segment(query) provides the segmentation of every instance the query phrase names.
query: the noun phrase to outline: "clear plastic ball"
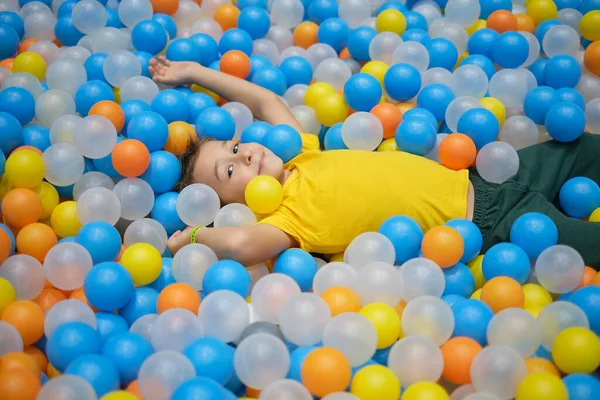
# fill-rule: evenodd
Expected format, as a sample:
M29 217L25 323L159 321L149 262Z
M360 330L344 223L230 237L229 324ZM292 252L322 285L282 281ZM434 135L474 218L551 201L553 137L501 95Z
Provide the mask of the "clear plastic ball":
M108 53L128 49L129 41L126 35L118 29L113 27L107 27L99 30L90 36L91 38L91 47L93 52L103 52Z
M24 348L23 340L18 330L10 324L4 321L0 321L0 357L8 353L15 352L22 352Z
M363 25L364 21L372 15L372 6L370 2L366 2L362 0L341 0L339 3L338 13L340 18L346 22L349 26L349 27L353 29Z
M97 115L90 115L82 119L80 125L81 129L74 137L74 145L81 154L87 158L96 159L102 158L107 156L111 153L117 142L117 133L115 127L112 122L103 116Z
M134 321L131 325L129 329L129 333L136 333L141 335L149 341L151 340L151 336L152 328L154 322L158 316L158 314L153 313L151 314L147 314L142 316Z
M150 218L144 218L135 221L127 227L124 236L124 245L127 247L136 243L147 243L156 248L161 255L166 250L168 238L167 233L163 225L159 222Z
M301 293L290 297L283 305L279 313L279 325L282 332L287 340L299 346L308 346L317 344L322 340L325 327L331 319L331 312L326 302L320 297L313 293Z
M537 38L531 33L523 31L519 31L520 34L526 38L529 44L529 54L526 60L522 66L526 68L533 64L539 57L541 48L540 44Z
M77 61L84 64L88 57L91 56L91 52L87 48L80 46L75 46L71 47L61 47L60 49L59 58L69 58Z
M389 239L383 235L377 232L365 232L353 239L344 252L344 261L358 270L369 263L376 262L382 262L390 265L394 265L395 259L395 250L393 245Z
M408 386L421 381L437 382L441 376L444 365L444 360L439 345L430 338L425 336L405 336L393 345L389 353L388 360L388 366L396 375L403 385Z
M166 350L156 352L147 358L143 363L140 368L138 376L138 383L140 392L145 400L157 400L168 399L180 384L189 379L196 377L194 366L190 360L182 354L178 352L170 350Z
M13 75L12 71L4 67L0 67L0 89L4 88L5 84L6 81Z
M81 131L81 121L83 120L79 115L62 115L54 121L50 128L50 136L49 136L51 144L62 143L68 143L73 144L75 135L79 134Z
M20 11L17 11L20 15L24 21L28 16L33 14L37 12L52 12L48 5L43 2L39 1L31 1L23 5ZM21 1L9 0L18 5Z
M460 386L453 391L452 392L450 398L450 400L464 400L470 395L476 393L474 387L470 384L465 384ZM495 397L494 399L490 399L492 400L496 400Z
M422 81L421 88L425 87L432 84L442 84L452 89L456 88L453 73L444 68L439 67L435 67L425 71L422 75Z
M280 52L293 45L293 35L291 31L286 27L279 25L273 24L270 28L265 38L271 40L277 47Z
M572 8L564 8L559 10L557 15L557 19L564 24L573 28L580 35L580 22L583 17L582 13L576 9Z
M412 8L412 11L416 12L422 15L426 19L428 26L432 24L435 20L442 18L441 10L439 5L433 1L430 0L418 1Z
M190 29L194 24L197 21L204 16L204 14L199 5L195 1L191 0L180 0L179 7L177 11L173 16L178 28L178 35L180 35L182 30Z
M270 12L271 21L273 25L280 25L289 29L295 28L303 20L304 12L304 8L303 3L299 0L275 0L271 3Z
M451 101L446 110L445 115L445 120L448 127L452 132L457 132L457 128L458 122L460 118L463 114L469 110L482 107L481 101L474 97L468 96L462 96L458 97Z
M354 291L356 291L358 287L358 274L356 269L346 263L340 262L334 262L327 264L318 270L313 281L313 292L320 295L329 288L338 286L342 286Z
M235 132L234 139L239 140L244 129L249 125L254 122L254 117L250 109L245 105L241 103L237 102L229 102L221 107L225 110L233 117L235 124Z
M394 307L401 301L404 293L404 286L403 279L397 268L389 264L381 262L373 262L367 264L358 271L358 283L356 292L360 299L361 305L365 305L378 302L387 304Z
M214 337L226 343L238 340L242 332L248 325L250 321L250 315L248 306L245 300L239 294L229 290L218 290L206 296L202 301L198 311L198 318L205 328L205 335L208 337Z
M302 84L296 84L287 89L284 94L284 98L289 105L292 109L298 106L304 105L304 97L306 92L308 88L308 85Z
M292 297L301 293L300 286L289 276L278 273L274 273L264 277L257 282L251 292L251 303L260 319L275 324L279 323L280 312L286 301Z
M58 46L54 43L50 41L46 40L42 40L34 43L30 46L28 51L36 53L40 55L44 60L47 66L49 66L58 58L59 54L59 50Z
M589 328L589 321L584 311L575 304L565 301L556 301L545 306L540 312L537 319L541 330L542 339L541 342L542 346L549 351L551 351L553 343L557 335L562 331L571 327L580 327Z
M223 31L221 27L217 22L212 19L205 18L201 18L193 23L190 31L191 35L202 33L206 34L210 36L218 42L223 34Z
M274 65L278 65L280 58L280 52L275 43L268 39L262 38L253 41L253 48L252 55L260 55L264 56Z
M428 259L422 258L414 258L404 263L399 270L403 278L405 290L404 300L408 302L422 296L430 296L441 297L445 288L445 277L440 267L434 262Z
M178 282L187 283L199 291L202 290L202 282L205 272L210 266L219 260L212 249L205 245L196 243L187 245L180 249L174 256L172 262L172 272L174 279Z
M50 249L45 258L43 267L44 273L49 282L55 287L62 290L73 290L82 286L88 271L92 269L93 265L92 257L86 248L77 243L71 242L65 242L58 244Z
M427 154L425 156L426 158L436 162L440 163L439 154L438 150L441 143L444 138L448 136L448 134L440 133L436 135L436 142L433 149Z
M381 61L388 65L392 65L394 51L403 41L398 35L392 32L381 32L373 38L369 45L369 55L372 61L373 60Z
M527 368L523 359L517 351L508 346L500 345L486 347L480 352L474 358L470 368L472 383L474 387L477 391L489 393L494 395L502 399L511 399L515 397L517 388L522 379L527 375Z
M141 64L139 59L131 52L124 50L120 50L108 55L103 65L103 71L107 81L113 86L121 88L129 78L139 76L141 73Z
M12 74L7 77L3 85L0 85L3 89L11 87L20 87L30 92L36 101L42 93L43 89L41 84L39 80L32 74L23 72L18 73ZM0 84L2 81L1 77L2 75L0 67Z
M0 276L10 282L15 291L17 300L31 300L37 297L43 290L45 283L45 278L43 269L41 263L33 257L19 253L8 258L0 265Z
M527 83L524 76L514 69L503 69L494 74L489 83L489 96L497 98L507 108L522 107L527 91Z
M347 118L342 125L342 138L347 147L352 150L360 150L371 151L378 147L383 138L383 128L381 123L375 115L367 112L356 112Z
M77 46L83 47L84 48L91 52L92 50L92 35L86 35L77 42Z
M542 46L544 52L548 57L552 57L556 55L569 55L573 56L578 52L580 45L580 36L576 30L569 26L561 24L551 27L543 37Z
M26 36L30 38L34 38L40 40L45 40L52 41L56 39L55 33L54 29L57 21L56 17L50 12L43 12L35 12L24 18L24 28Z
M84 225L91 222L98 221L103 221L108 223L114 225L118 222L121 214L121 204L116 194L109 188L103 186L99 186L88 189L78 197L76 210L78 219Z
M538 349L541 343L541 331L537 320L528 312L522 309L516 308L508 308L497 313L491 320L487 328L487 340L490 345L506 345L516 350L525 359L531 357Z
M154 194L150 185L144 180L137 178L126 178L117 183L113 190L120 202L121 206L121 217L128 220L134 221L145 217L150 214L154 204Z
M550 292L562 294L573 291L582 281L585 267L584 261L579 253L573 248L563 245L555 245L544 250L539 256L535 264L535 273L538 280L541 285Z
M500 131L499 137L501 141L507 143L517 150L530 146L537 143L539 132L535 123L529 118L525 116L515 115L505 120L505 122Z
M255 224L257 220L255 215L250 208L243 204L237 203L231 203L222 207L217 213L214 219L214 227L233 227L250 226Z
M332 393L322 398L322 400L360 400L359 397L347 392L335 392L337 393Z
M264 263L260 263L249 267L247 267L247 270L250 275L251 279L251 290L253 289L258 281L269 274L270 273L268 268L267 267Z
M587 103L585 110L585 114L587 125L587 131L591 133L600 134L600 97Z
M89 34L102 28L105 27L108 18L108 14L104 6L96 0L82 0L75 5L72 10L72 20L74 27L82 33Z
M324 82L330 84L337 92L341 89L352 74L350 69L344 61L339 59L329 58L318 64L315 73L315 80L318 82Z
M285 60L288 58L297 56L305 58L309 60L310 62L310 60L307 55L307 50L301 47L297 46L291 46L282 51L281 52L278 58L278 64L280 64Z
M590 73L583 73L578 83L575 88L578 91L582 94L587 104L596 98L600 98L600 76L597 76Z
M491 394L484 392L476 392L469 395L462 400L498 400L498 397L495 396Z
M478 99L484 97L488 88L488 78L486 74L479 66L473 65L464 65L459 67L453 72L454 82L453 92L457 97L464 96L470 96Z
M442 25L438 27L440 29L432 29L434 26L430 27L430 33L432 38L444 38L448 40L454 44L459 54L463 54L467 49L467 44L469 37L464 27L456 23L446 21Z
M44 322L44 330L46 337L50 337L57 328L64 324L72 322L80 322L90 326L95 330L97 326L97 322L95 313L87 304L74 299L60 301L47 312Z
M88 381L81 377L76 375L65 374L52 378L45 384L43 386L37 397L37 400L53 400L57 399L66 400L96 400L97 398L95 390Z
M263 390L262 390L259 396L259 400L279 400L283 399L290 400L312 400L313 397L309 391L300 383L291 379L281 379L270 384Z
M478 153L476 159L476 163L477 171L482 178L491 183L501 184L516 174L519 168L519 157L517 152L510 144L503 142L492 142L485 145Z
M446 3L445 10L445 17L449 22L453 22L458 24L464 28L467 28L473 25L478 19L480 15L481 7L478 0L450 0Z
M202 7L201 7L203 14L207 15L211 17L215 14L214 13L220 6L225 5L230 5L232 4L232 0L204 0L202 3Z
M50 128L53 122L62 115L72 114L76 114L76 106L73 97L66 92L58 89L51 89L41 94L36 101L35 112L36 117L40 124L46 128Z
M409 302L406 306L403 312L401 321L403 333L407 336L422 336L430 338L440 346L450 338L454 329L454 316L450 308L446 302L437 297L429 296L421 296Z
M137 23L145 20L152 19L153 12L152 3L148 0L121 0L118 10L119 19L126 27L133 28Z
M204 337L204 330L203 326L194 313L186 309L180 308L173 308L163 312L157 317L152 325L151 332L151 344L156 351L171 350L181 352L191 343L199 338Z
M107 189L111 191L114 187L114 183L112 179L107 175L101 172L95 171L84 173L81 177L74 185L73 192L73 200L77 201L82 194L86 191L98 187L102 187Z
M310 107L303 105L299 105L292 108L291 111L294 116L300 125L302 129L303 133L308 133L318 135L320 131L321 127L321 123L317 120L315 111Z
M392 64L405 63L413 66L419 70L422 73L427 70L430 61L430 57L428 52L424 45L419 42L413 41L409 41L407 42L403 42L398 45L394 51L392 57Z
M290 365L290 359L287 347L279 338L267 333L257 333L248 337L241 342L237 348L234 357L234 367L235 373L241 382L250 387L260 390L265 388L270 384L274 382L285 378L288 372Z
M206 226L210 224L214 221L215 217L220 209L220 200L216 192L208 185L195 183L197 184L189 185L182 190L177 198L176 206L177 214L186 225L191 226Z
M19 4L17 1L15 4L14 0L1 0L0 3L0 12L5 11L14 12L18 14L19 12Z
M333 58L337 58L337 52L329 45L325 43L315 43L307 49L306 57L311 64L315 71L320 63L327 59Z
M368 361L374 355L377 348L377 334L374 327L368 319L359 313L346 312L333 317L326 325L323 335L323 345L329 347L335 348L341 351L347 358L352 367L360 366Z
M122 85L120 94L122 103L128 100L140 100L150 104L155 96L158 94L159 90L158 85L149 78L142 76L135 76L130 78Z
M359 62L351 58L348 58L343 60L349 67L351 71L352 75L359 73L361 69L361 66Z

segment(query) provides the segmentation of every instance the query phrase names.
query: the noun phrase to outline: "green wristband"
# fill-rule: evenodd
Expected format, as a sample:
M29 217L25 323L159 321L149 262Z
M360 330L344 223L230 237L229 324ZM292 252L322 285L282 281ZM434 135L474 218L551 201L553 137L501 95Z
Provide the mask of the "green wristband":
M198 226L194 228L190 234L190 243L195 244L193 243L197 243L196 240L196 235L199 230L205 227L201 226Z

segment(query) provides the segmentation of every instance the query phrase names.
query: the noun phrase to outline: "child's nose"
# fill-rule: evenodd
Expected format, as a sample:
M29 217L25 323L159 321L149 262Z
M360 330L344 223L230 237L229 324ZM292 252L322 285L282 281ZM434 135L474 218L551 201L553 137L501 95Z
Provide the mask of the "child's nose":
M246 165L250 165L252 162L252 152L249 150L245 151L242 156L243 160Z

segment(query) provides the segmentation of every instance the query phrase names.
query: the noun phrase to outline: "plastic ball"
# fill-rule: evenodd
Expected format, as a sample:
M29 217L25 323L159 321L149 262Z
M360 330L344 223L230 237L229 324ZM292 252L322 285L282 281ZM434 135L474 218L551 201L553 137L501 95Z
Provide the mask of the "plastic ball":
M109 339L115 336L129 331L129 327L125 319L118 315L110 312L100 312L96 314L97 329L100 334L101 338L101 342L103 346Z
M542 44L545 54L550 58L560 54L563 55L575 55L579 49L579 44L580 40L578 32L568 25L558 25L550 28L544 36Z
M36 102L35 110L36 118L43 127L50 128L53 122L57 120L60 116L68 114L75 114L75 103L72 97L66 92L56 89L45 91L40 95Z
M129 301L133 293L133 282L129 273L120 265L114 262L104 262L95 266L86 277L84 283L84 289L86 297L92 306L104 311L111 311L125 306Z
M311 393L322 397L332 393L344 390L350 382L351 374L351 369L348 360L343 353L334 348L328 347L322 347L311 351L306 357L301 368L301 374L302 382Z
M107 80L112 86L121 88L129 78L140 75L141 71L141 65L139 60L131 52L125 51L119 51L109 54L104 63L103 70L105 76Z
M457 130L473 139L477 149L481 149L487 144L492 142L497 138L500 128L497 118L489 111L483 108L475 108L467 111L458 119Z
M152 19L152 5L150 1L136 0L125 0L119 3L118 10L119 18L125 26L131 28L143 20Z
M377 80L369 74L361 73L354 75L347 80L344 86L344 98L350 107L358 111L370 111L380 100L382 93L381 86Z
M108 19L108 13L102 4L96 1L89 0L85 0L78 3L73 7L71 16L76 29L83 33L88 34L92 33L105 26Z
M334 287L343 287L352 291L356 290L358 282L357 281L358 277L356 269L342 262L332 262L320 268L317 272L313 281L313 292L321 296L327 290Z
M209 337L214 337L224 342L231 342L237 340L250 321L250 314L246 303L243 297L236 293L229 290L217 290L208 294L202 302L198 311L198 318L205 328L205 335Z
M576 177L570 179L563 184L559 193L559 201L562 209L570 216L578 218L587 218L597 208L600 201L600 189L597 183L590 179L585 177Z
M94 354L87 354L79 357L69 364L65 372L67 374L81 377L91 384L97 395L101 396L107 393L119 389L119 375L117 370L110 360L100 355Z
M558 231L553 221L544 214L532 212L524 214L517 219L512 225L510 235L511 241L522 248L531 259L536 259L542 251L557 244L558 240Z
M400 272L404 281L405 292L404 297L405 301L410 301L424 295L435 296L440 297L444 291L445 283L444 275L437 264L430 260L422 258L414 258L404 263L400 269Z
M571 374L563 378L563 382L566 386L570 398L578 400L589 400L593 399L593 396L600 391L600 381L592 376L585 374Z
M279 325L286 339L295 344L302 346L313 345L321 341L325 327L331 318L331 313L326 303L317 295L310 293L305 293L290 297L283 305L279 314Z
M544 288L554 293L567 293L576 288L583 277L584 269L584 264L583 260L577 251L567 246L561 245L555 245L548 248L541 252L535 264L535 271L537 279Z
M121 202L115 193L111 190L104 187L96 187L87 190L80 196L76 204L76 211L78 220L85 224L96 221L102 221L114 226L118 222L121 212Z
M147 104L151 104L152 100L159 91L158 86L149 78L142 76L135 76L128 79L121 87L120 95L122 104L129 100L140 100Z
M234 357L234 363L235 373L242 382L248 386L254 388L263 389L272 382L282 379L286 376L290 365L290 359L288 351L285 345L280 339L265 333L258 333L248 337L240 343L236 350Z
M63 237L75 236L82 225L78 218L76 213L77 203L73 201L65 201L56 206L51 215L51 226L59 237Z
M342 126L342 138L347 147L351 149L372 151L380 144L383 137L383 128L376 116L366 112L356 112L346 119Z
M5 59L11 57L16 53L19 46L19 36L15 30L11 27L3 23L0 29L0 38L2 38L2 45L0 48L0 58Z
M49 361L56 368L60 371L64 371L71 362L83 355L97 353L100 351L100 339L99 335L93 328L86 324L81 322L70 322L57 327L55 331L49 337L46 348Z
M546 85L557 89L566 87L571 88L575 87L578 83L582 75L580 63L572 56L560 54L549 59L543 71L543 78Z
M419 382L412 385L402 394L405 400L416 400L422 398L426 396L433 399L438 400L445 400L449 399L448 395L446 391L443 387L438 384L431 382Z
M93 262L90 253L82 246L76 243L61 243L52 248L47 254L44 261L44 273L49 282L57 288L64 290L73 290L82 286L86 275L93 265Z
M134 139L128 139L117 143L113 149L112 156L112 164L117 173L129 178L138 177L148 170L151 160L151 156L146 146L141 141Z
M395 251L393 245L390 240L381 233L371 232L367 232L357 236L348 246L344 253L344 261L358 269L372 262L380 262L393 265L395 258Z
M169 350L163 350L155 353L151 355L144 361L139 370L138 381L140 391L144 398L149 399L170 398L180 384L195 377L195 373L193 365L185 356L180 353Z
M23 151L19 151L10 155L6 161L5 168L6 177L9 183L12 187L33 189L41 183L45 173L44 163L42 157L32 151L27 150Z
M150 213L154 203L154 194L151 187L146 181L136 178L128 178L122 180L116 184L113 190L121 204L121 217L130 220L136 220L144 217Z
M426 121L413 118L405 118L399 125L396 132L395 140L399 150L409 153L423 156L429 153L435 145L436 133L434 128Z
M566 400L569 397L567 388L560 378L548 372L538 372L526 376L517 388L516 398L520 400L548 398L553 398Z
M405 101L413 98L419 92L421 85L421 77L418 70L412 65L400 63L401 64L396 64L389 68L385 75L383 83L387 94L395 100L400 101Z
M388 367L394 372L400 382L404 382L407 387L422 381L437 381L440 377L442 373L444 362L439 346L430 338L422 336L408 336L401 339L392 346L387 362Z
M117 132L114 126L110 120L102 116L96 115L89 115L80 122L80 132L74 136L74 140L73 144L82 155L88 158L95 159L102 158L110 154L117 142Z
M362 308L359 313L368 319L375 328L377 335L377 349L382 349L391 346L397 339L401 331L401 327L400 318L394 308L384 303L371 303Z
M56 398L60 398L66 400L89 399L97 398L94 388L84 379L78 376L70 375L65 374L52 378L43 386L39 392L38 397L41 400L50 400Z
M460 65L453 73L454 83L453 91L457 98L463 96L471 96L478 99L484 96L488 88L488 79L486 74L480 66L466 64L468 65Z
M394 307L401 301L404 290L404 286L402 277L393 266L382 262L372 262L359 269L357 282L358 282L356 293L359 297L362 305L378 302L384 303Z
M168 40L168 33L160 23L152 20L140 21L135 25L131 33L133 46L138 50L147 52L153 55L160 53L166 47Z
M112 89L106 82L98 80L91 80L81 85L75 94L75 102L77 110L82 116L87 116L91 108L98 102L104 100L114 101L115 97ZM51 90L42 94L44 95L57 90ZM70 112L66 112L62 114L76 114L72 111ZM36 105L36 116L37 114L37 103ZM127 99L122 97L122 101Z
M381 225L378 231L390 240L394 246L395 254L395 264L399 265L413 258L417 257L423 235L422 229L415 221L408 217L404 216L396 216L388 219Z
M31 122L35 115L35 101L33 95L28 91L19 87L7 87L0 94L0 111L8 113L16 117L22 125L26 125Z
M530 118L522 116L512 116L506 120L500 131L500 140L509 144L518 150L532 145L537 143L539 132L536 125Z
M526 375L526 367L523 359L517 352L508 346L498 345L494 346L488 346L476 355L471 365L471 373L472 383L475 389L499 396L503 398L512 398L516 393L518 384Z
M600 10L591 10L584 14L580 22L581 35L588 40L593 41L600 39L600 32L598 32L598 21L600 21Z
M287 275L293 278L304 292L309 291L313 286L314 277L317 272L317 264L311 255L299 249L289 249L279 255L273 267L273 272ZM248 294L242 294L245 298Z
M42 80L46 74L46 64L43 58L39 54L31 52L24 52L15 57L14 62L12 68L13 73L25 72L30 73L35 76L38 80Z
M429 53L430 59L429 68L440 67L451 71L458 59L458 50L454 44L445 38L434 38L425 45Z
M137 243L128 247L121 255L120 262L131 275L133 282L136 286L141 286L146 285L154 281L160 273L162 266L162 261L160 254L156 248L149 244L145 243Z
M191 343L195 340L204 336L204 327L195 314L188 310L173 308L161 313L156 319L152 325L150 338L153 348L157 351L171 350L180 352Z
M95 265L96 264L114 260L118 255L121 249L121 237L116 228L107 222L101 221L88 223L78 231L76 238L76 242L86 248L90 254Z
M0 337L2 340L0 347L0 354L4 355L8 353L15 352L19 352L23 351L23 340L18 330L10 324L4 321L0 321Z
M589 328L589 322L584 312L577 306L569 302L562 301L558 301L544 307L539 314L538 319L542 334L542 345L546 350L551 350L554 342L558 334L568 328L573 327L578 327Z
M400 382L394 373L389 369L381 365L370 365L360 369L353 377L350 388L350 392L360 399L371 400L379 399L380 400L390 400L397 399L400 395Z
M523 285L529 276L530 268L530 264L528 255L523 249L516 245L511 243L500 243L491 247L486 253L483 260L482 267L483 273L486 280L490 280L498 276L507 276L516 280Z
M210 337L204 337L196 340L187 346L184 350L183 354L191 361L194 366L197 376L209 378L221 384L227 383L233 375L233 365L234 349L221 341Z
M104 345L102 351L102 355L110 360L119 372L121 383L123 385L127 385L137 377L140 368L145 359L149 357L154 351L149 341L140 335L135 333L124 332L111 337Z
M600 330L600 326L597 312L595 311L597 307L596 300L598 297L598 287L590 285L579 289L574 292L569 301L576 305L584 311L590 323L590 327L594 332L598 332Z
M283 200L283 189L280 183L275 178L264 175L253 178L246 187L245 192L245 200L249 208L256 213L261 214L268 214L276 210Z
M544 21L549 20L556 18L557 14L557 8L554 2L543 0L535 0L528 4L526 8L528 17L529 16L532 18L535 25L537 25Z
M473 360L482 349L481 345L476 341L467 337L454 337L444 344L441 348L441 353L443 357L444 368L442 374L445 379L455 384L461 384L465 385L471 383L470 367L471 367ZM457 392L456 390L453 394Z
M158 292L152 288L146 287L139 287L134 289L134 293L129 303L118 311L120 316L121 316L131 325L137 320L146 315L151 314L156 315L157 309L157 304ZM140 333L144 332L141 328L140 331L133 330L131 331ZM148 323L153 322L151 319L145 321ZM147 327L148 324L141 324ZM149 332L147 337L149 338Z
M528 312L521 309L513 308L503 310L494 316L490 322L487 329L487 337L489 345L505 345L514 349L526 359L532 356L539 347L541 342L542 336L540 326L535 318Z
M578 373L592 373L600 364L600 340L591 330L580 327L571 327L564 330L557 335L552 346L552 354L553 360L560 370L567 374Z
M287 300L293 296L301 293L299 286L293 279L285 275L276 273L264 277L257 282L251 292L251 303L261 320L276 323L279 321L280 311Z
M377 341L377 335L375 330L367 318L357 313L343 313L333 318L326 326L323 335L323 345L334 348L342 352L347 358L351 366L358 366L363 364L369 360L375 353Z
M400 36L406 29L406 20L404 16L401 12L397 10L390 9L382 12L377 16L376 21L376 28L378 32L392 32ZM363 18L361 22L365 20Z

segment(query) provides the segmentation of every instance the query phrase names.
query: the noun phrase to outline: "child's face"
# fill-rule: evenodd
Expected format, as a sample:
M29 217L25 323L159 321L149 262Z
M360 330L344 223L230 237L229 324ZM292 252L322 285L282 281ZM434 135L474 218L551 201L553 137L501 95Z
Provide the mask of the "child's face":
M256 143L238 143L231 141L209 141L202 146L194 170L194 178L196 182L209 185L216 191L223 203L240 203L245 204L245 189L249 181L255 177L261 175L272 176L283 184L284 174L283 161L264 146Z

